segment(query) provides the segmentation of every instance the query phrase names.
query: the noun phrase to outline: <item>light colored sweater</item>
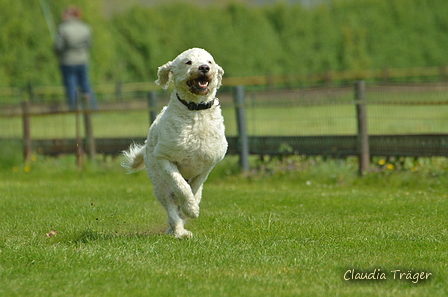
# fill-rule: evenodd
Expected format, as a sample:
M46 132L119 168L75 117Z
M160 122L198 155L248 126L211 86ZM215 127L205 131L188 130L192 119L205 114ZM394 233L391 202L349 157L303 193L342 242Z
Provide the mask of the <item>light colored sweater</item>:
M89 51L92 42L91 31L90 27L85 23L75 18L71 18L64 21L58 26L58 30L54 46L55 50L59 57L61 65L78 65L87 64L89 60Z

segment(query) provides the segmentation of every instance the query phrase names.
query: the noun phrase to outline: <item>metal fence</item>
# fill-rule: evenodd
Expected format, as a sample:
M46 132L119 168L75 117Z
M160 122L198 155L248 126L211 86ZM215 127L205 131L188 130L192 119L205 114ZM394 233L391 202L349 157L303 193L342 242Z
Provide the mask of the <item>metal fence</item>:
M263 93L251 92L247 93L247 118L250 154L287 154L324 155L342 157L352 155L360 155L362 151L362 144L359 126L360 120L357 113L357 103L354 88L352 86L341 88L324 88L289 91L273 96ZM444 84L396 84L384 86L373 85L365 87L365 115L369 156L448 156L448 86Z
M229 146L228 154L237 154L241 152L241 128L238 122L237 114L243 112L247 138L247 149L249 154L290 154L323 155L339 157L361 154L362 147L361 142L360 119L365 121L369 155L390 156L448 156L448 84L442 83L366 85L363 94L365 101L355 98L355 86L308 88L298 89L252 90L248 87L244 91L244 102L235 103L236 94L228 89L218 93L222 106ZM55 155L59 154L76 153L79 146L88 151L88 129L85 116L91 116L90 136L94 140L96 153L118 154L133 141L139 142L145 139L150 122L151 114L159 111L168 101L168 93L153 93L138 92L134 98L104 103L100 102L98 110L81 110L77 113L68 110L64 104L58 103L53 104L36 102L19 105L15 104L2 106L0 113L0 141L22 141L26 157L31 152ZM365 108L365 116L359 115L360 102ZM157 103L152 102L157 95Z

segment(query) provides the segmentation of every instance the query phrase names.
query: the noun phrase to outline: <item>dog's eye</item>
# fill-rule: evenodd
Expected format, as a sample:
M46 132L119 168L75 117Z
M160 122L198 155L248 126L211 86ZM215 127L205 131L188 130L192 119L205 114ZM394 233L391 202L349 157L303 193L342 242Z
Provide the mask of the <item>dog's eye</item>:
M188 65L192 65L192 61L190 60L191 61L187 61L186 64Z
M211 61L209 61L209 64L213 64L213 62Z

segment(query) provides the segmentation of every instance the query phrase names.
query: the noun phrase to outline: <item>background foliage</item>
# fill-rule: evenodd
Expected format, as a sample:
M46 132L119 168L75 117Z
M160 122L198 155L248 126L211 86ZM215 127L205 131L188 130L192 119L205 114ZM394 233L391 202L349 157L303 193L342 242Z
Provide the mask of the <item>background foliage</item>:
M191 2L167 2L148 7L135 7L109 17L104 16L108 1L96 0L77 0L76 4L83 9L85 19L94 29L94 43L91 66L94 83L114 82L119 80L125 82L155 80L157 67L172 59L180 52L191 47L203 47L210 51L225 69L227 76L242 76L276 74L301 74L328 70L349 70L390 67L394 68L436 66L447 64L446 48L448 43L448 6L439 0L337 0L310 7L280 3L264 6L249 6L238 1L218 6L210 5L200 6ZM0 24L0 87L11 86L24 86L30 81L37 85L61 85L57 61L52 50L52 41L38 0L0 0L1 13ZM54 18L58 22L61 10L73 2L66 0L46 0Z

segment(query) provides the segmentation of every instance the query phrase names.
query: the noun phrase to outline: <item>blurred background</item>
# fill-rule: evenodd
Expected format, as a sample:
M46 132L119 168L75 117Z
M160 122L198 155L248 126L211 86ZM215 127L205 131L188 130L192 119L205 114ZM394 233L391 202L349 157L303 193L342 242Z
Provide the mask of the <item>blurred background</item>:
M157 78L157 67L176 57L180 52L192 47L205 48L225 70L223 86L219 92L226 122L228 137L237 135L232 89L235 85L244 85L246 93L248 135L253 136L355 135L357 131L353 84L357 80L366 80L369 133L378 135L401 134L448 134L447 76L448 54L448 6L445 0L308 0L286 1L264 0L231 1L185 0L173 1L151 0L0 0L1 13L0 52L0 139L21 138L23 133L22 120L22 101L32 102L32 137L42 139L73 138L76 130L74 116L64 108L65 98L58 62L53 50L53 38L64 8L73 4L83 11L83 20L92 27L93 39L90 66L91 81L99 104L98 115L93 119L95 138L145 137L149 123L147 99L150 92L157 92L157 111L167 102L170 91L164 92L153 83ZM288 145L281 150L296 151Z
M128 1L108 0L0 0L1 14L0 53L0 87L22 87L31 82L35 85L61 85L58 64L52 49L52 35L56 25L60 22L63 9L72 3L82 10L85 21L91 25L94 35L94 45L92 49L91 73L93 84L116 82L139 82L155 80L157 68L187 48L196 47L206 48L225 69L227 77L266 75L307 74L330 70L355 70L441 66L448 63L447 47L448 43L448 6L444 0L370 0L236 1L168 1L132 0Z

